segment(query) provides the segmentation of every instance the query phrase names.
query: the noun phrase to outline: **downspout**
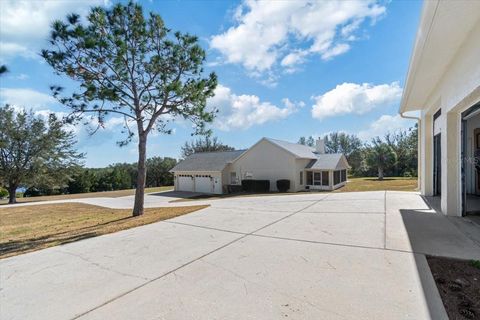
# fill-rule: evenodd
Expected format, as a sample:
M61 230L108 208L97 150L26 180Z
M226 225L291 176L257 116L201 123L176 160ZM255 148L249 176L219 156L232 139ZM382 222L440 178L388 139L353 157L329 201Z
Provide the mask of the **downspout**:
M421 132L422 134L421 127L421 119L420 117L408 116L404 115L404 112L399 113L402 118L408 119L417 120L418 127L417 128L417 180L417 187L420 192L421 190L421 174L422 176L421 167L421 153L422 149L421 140Z

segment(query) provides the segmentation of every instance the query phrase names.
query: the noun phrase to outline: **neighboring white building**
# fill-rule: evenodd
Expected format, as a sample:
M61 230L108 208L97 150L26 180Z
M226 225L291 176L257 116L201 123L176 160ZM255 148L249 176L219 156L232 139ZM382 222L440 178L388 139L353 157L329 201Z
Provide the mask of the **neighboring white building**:
M437 1L425 1L399 112L404 115L411 111L420 111L419 128L419 167L420 187L422 194L429 196L439 196L443 214L460 216L470 212L480 211L480 150L480 1Z
M228 185L240 185L242 180L246 179L265 180L270 180L270 191L277 191L276 181L280 179L290 179L290 191L313 190L333 190L346 184L347 176L348 162L343 154L325 154L323 139L319 139L315 148L288 142L266 138L263 138L247 150L220 152L195 153L179 163L170 171L174 173L175 190L218 194L225 193Z

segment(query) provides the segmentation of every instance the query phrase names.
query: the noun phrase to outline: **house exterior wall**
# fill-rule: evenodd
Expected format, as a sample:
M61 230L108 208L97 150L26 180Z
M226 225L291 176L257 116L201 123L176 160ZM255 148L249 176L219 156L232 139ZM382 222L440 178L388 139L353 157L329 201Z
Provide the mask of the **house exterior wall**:
M309 159L296 159L295 162L294 171L293 176L294 174L294 179L291 183L291 190L296 191L306 190L305 189L306 183L306 179L305 168L311 160ZM302 172L303 176L303 184L300 184L300 172Z
M298 183L296 182L298 173L295 173L297 166L295 156L281 148L263 139L233 163L230 165L229 172L235 171L240 180L246 179L248 175L251 179L270 180L270 191L277 191L276 181L280 179L286 179L290 180L291 186L291 190L297 190Z
M480 101L480 43L480 20L471 31L444 73L434 90L430 94L421 114L421 123L422 127L420 141L424 151L421 155L421 170L422 174L420 184L422 194L429 196L433 194L433 137L434 131L433 114L441 108L441 115L436 121L435 131L441 131L441 160L442 190L441 209L445 215L462 216L461 160L461 113Z

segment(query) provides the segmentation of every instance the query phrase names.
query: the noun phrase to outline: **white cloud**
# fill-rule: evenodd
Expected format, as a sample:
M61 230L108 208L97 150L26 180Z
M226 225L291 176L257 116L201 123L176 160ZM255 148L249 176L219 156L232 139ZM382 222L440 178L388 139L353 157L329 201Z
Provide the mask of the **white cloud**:
M56 103L57 102L51 95L40 92L32 89L26 88L0 88L0 101L4 104L9 104L26 108L27 109L32 108L36 108L36 109L48 106Z
M261 101L259 97L255 95L237 95L233 93L230 88L220 85L215 89L215 96L209 99L208 104L211 109L218 109L219 112L215 121L214 125L221 130L227 131L233 129L246 129L252 126L266 123L266 122L279 120L287 117L295 112L304 105L303 102L297 103L291 101L288 99L282 99L283 107L279 107L267 101Z
M354 83L345 83L338 85L333 89L322 95L313 97L315 103L312 107L312 116L318 119L322 119L335 116L347 114L364 114L374 109L381 107L387 107L399 102L401 98L402 90L397 81L389 84L374 85L369 83L358 84Z
M368 129L360 131L358 134L359 138L364 140L368 140L373 138L377 136L383 137L386 133L390 132L394 132L400 130L404 130L414 126L415 122L414 120L402 118L399 114L395 115L383 115L373 122L370 125Z
M292 70L292 65L303 63L307 55L318 55L325 60L330 59L337 55L347 52L350 48L349 42L356 40L355 33L361 26L364 21L368 19L373 23L386 12L386 7L375 0L329 1L310 1L306 0L286 1L268 1L246 0L236 9L234 17L236 23L225 32L212 37L210 45L221 52L228 63L240 63L249 71L255 73L268 71L280 60L283 67L287 67L287 72Z
M0 61L17 56L21 56L29 58L36 58L41 47L46 45L51 23L56 19L64 19L67 14L74 12L83 15L87 12L90 7L94 5L100 5L108 3L106 0L86 0L82 1L60 0L28 1L12 0L1 0L0 5Z

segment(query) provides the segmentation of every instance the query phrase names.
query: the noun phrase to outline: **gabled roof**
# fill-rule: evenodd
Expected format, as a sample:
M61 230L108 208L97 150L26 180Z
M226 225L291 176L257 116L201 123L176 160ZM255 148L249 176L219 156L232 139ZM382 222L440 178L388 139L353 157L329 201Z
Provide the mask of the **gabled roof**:
M247 150L237 150L233 151L207 152L195 153L189 156L185 159L179 162L175 167L170 170L170 172L185 171L222 171L226 166L226 165L234 160L244 153Z
M263 138L266 140L284 149L299 158L313 159L317 158L317 154L315 152L315 148L304 145L269 138Z
M347 169L349 166L347 161L344 155L339 153L335 154L318 154L316 159L312 160L307 164L306 169L330 170L341 169Z

